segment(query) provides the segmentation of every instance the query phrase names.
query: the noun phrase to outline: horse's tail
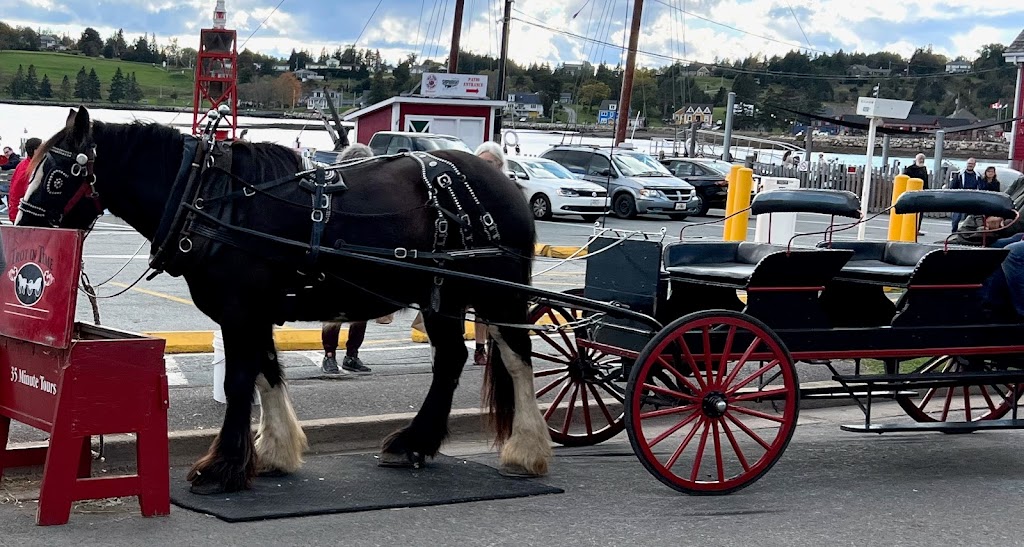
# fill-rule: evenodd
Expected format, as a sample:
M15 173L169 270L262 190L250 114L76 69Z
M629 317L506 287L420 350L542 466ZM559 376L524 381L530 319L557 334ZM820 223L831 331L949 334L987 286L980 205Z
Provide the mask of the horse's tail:
M489 410L488 416L489 424L495 433L495 442L499 446L511 436L515 407L514 389L511 375L503 362L500 350L494 340L490 339L488 343L488 352L490 360L485 370L483 385L484 397L484 403Z

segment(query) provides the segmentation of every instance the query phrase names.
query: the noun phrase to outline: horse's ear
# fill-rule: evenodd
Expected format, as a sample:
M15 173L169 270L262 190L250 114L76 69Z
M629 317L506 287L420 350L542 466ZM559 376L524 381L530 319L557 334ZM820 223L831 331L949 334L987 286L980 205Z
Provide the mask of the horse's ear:
M89 113L84 106L80 107L74 119L73 132L72 134L76 141L83 141L89 134L91 130Z
M74 124L75 118L77 113L75 109L71 108L73 109L69 109L69 113L66 122L66 128L72 128Z

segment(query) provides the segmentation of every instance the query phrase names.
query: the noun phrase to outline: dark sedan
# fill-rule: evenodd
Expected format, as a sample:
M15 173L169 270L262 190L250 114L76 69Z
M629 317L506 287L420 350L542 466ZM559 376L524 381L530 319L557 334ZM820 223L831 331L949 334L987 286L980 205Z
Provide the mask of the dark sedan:
M721 160L698 158L667 158L661 161L676 177L686 181L692 185L701 201L701 207L696 214L705 216L710 208L725 208L728 189L727 177L732 164Z

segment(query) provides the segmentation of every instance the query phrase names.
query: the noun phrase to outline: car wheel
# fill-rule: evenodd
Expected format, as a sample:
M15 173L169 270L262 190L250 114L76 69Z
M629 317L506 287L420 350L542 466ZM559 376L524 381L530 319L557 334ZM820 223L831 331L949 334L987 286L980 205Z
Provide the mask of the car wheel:
M549 220L552 215L551 205L549 199L542 194L536 194L531 200L530 204L533 215L536 220Z
M618 218L625 219L631 219L636 217L636 206L634 198L630 195L624 192L615 198L613 211Z
M711 208L710 202L707 198L703 196L699 196L700 202L701 204L698 210L695 214L698 216L706 216Z

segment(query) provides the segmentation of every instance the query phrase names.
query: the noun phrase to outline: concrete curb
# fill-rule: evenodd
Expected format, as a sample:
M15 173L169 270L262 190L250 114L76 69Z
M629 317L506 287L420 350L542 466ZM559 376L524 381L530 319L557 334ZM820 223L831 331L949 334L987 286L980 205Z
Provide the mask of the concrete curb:
M213 351L213 337L214 331L156 331L145 333L146 335L164 339L166 343L165 354L208 353ZM279 351L293 351L322 349L321 329L275 329L274 334L275 342ZM347 340L348 334L347 329L343 328L340 333L339 346L344 346Z

